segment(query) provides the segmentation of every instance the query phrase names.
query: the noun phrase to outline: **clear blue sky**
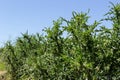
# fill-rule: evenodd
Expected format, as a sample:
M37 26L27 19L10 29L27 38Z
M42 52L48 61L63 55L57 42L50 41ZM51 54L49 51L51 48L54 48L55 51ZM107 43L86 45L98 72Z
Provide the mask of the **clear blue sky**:
M35 32L43 33L42 30L44 27L48 27L52 26L52 21L58 19L59 17L63 17L67 19L70 19L72 11L81 12L81 11L86 12L87 12L88 9L90 9L90 14L89 14L91 17L90 21L93 22L94 20L98 20L102 18L104 14L108 11L109 1L116 3L120 2L119 0L0 0L0 45L4 43L5 41L9 40L13 40L17 37L21 35L21 31L23 33L27 31L27 29L30 34L33 33L37 33Z

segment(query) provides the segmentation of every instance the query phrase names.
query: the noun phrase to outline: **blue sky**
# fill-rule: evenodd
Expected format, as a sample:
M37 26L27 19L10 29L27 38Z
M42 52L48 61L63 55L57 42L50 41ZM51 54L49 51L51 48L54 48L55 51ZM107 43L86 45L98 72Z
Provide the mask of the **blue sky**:
M58 19L59 17L63 17L67 19L70 19L72 15L72 11L81 12L81 11L86 12L90 9L90 11L89 15L91 16L90 20L91 24L94 20L98 20L102 18L103 18L103 16L109 9L109 1L116 3L120 2L119 0L0 0L0 45L4 43L5 41L9 40L13 40L17 37L21 35L21 33L23 33L27 31L27 29L30 34L33 33L37 33L35 32L43 33L42 30L45 27L51 27L52 25L52 21Z

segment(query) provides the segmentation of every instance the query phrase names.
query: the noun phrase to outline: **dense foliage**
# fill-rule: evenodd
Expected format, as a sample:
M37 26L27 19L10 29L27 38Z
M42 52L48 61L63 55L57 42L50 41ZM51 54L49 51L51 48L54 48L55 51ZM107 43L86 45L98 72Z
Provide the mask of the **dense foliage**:
M63 18L58 19L58 20L53 22L53 27L44 29L45 33L45 35L36 34L34 35L29 35L27 31L25 34L22 34L22 37L18 37L14 43L8 42L6 44L2 50L7 67L8 70L11 75L11 80L26 80L30 79L35 80L103 80L113 80L111 79L119 80L120 78L120 4L116 4L116 5L112 4L112 6L108 13L105 15L108 17L98 22L96 20L93 24L89 25L88 22L89 16L85 13L79 13L73 12L72 17L69 21ZM104 21L112 21L112 26L109 30L107 27L103 26L97 27Z

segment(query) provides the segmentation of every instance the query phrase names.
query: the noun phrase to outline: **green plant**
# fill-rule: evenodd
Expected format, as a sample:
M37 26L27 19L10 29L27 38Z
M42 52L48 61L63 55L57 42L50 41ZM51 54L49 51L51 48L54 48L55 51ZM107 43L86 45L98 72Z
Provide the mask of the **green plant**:
M12 80L21 80L30 79L30 78L34 80L86 80L84 79L93 80L102 80L100 79L110 80L114 79L119 80L120 78L120 67L119 69L120 63L120 20L120 4L116 4L116 5L112 4L110 11L106 14L107 18L101 20L103 21L108 20L112 21L112 26L114 26L110 29L106 28L105 26L101 26L99 30L97 30L97 28L101 22L102 21L96 21L92 24L90 25L88 24L89 16L86 15L89 13L82 13L84 12L78 13L74 12L72 13L72 17L69 21L63 18L58 19L58 20L53 22L53 27L44 29L45 33L46 32L45 36L37 34L33 35L29 35L27 31L25 34L22 34L22 37L18 37L14 43L8 42L6 44L3 50L4 59L8 67L8 71L10 72ZM62 24L66 22L66 25ZM68 34L64 36L64 33Z

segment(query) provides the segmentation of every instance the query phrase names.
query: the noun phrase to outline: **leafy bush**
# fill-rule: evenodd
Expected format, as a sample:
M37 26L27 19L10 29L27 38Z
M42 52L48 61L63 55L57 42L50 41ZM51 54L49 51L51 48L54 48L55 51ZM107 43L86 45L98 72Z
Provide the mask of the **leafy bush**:
M4 57L4 59L8 67L8 71L10 72L12 80L21 80L30 79L30 78L34 80L87 80L85 79L92 80L102 80L100 79L110 80L114 79L119 80L120 78L120 25L120 4L115 4L117 5L111 4L113 5L108 13L105 15L108 17L98 22L96 20L93 24L89 25L88 22L89 16L87 16L87 13L79 13L73 12L73 17L69 20L67 20L63 18L58 19L58 20L53 22L53 27L44 29L46 33L46 35L44 36L37 33L38 34L32 35L27 34L29 33L22 34L22 37L18 37L14 43L8 42L6 44L3 51ZM106 28L105 26L101 26L99 30L97 28L101 22L101 21L105 21L107 20L112 21L112 26L114 26L110 29ZM68 33L65 36L64 33ZM66 23L66 25L64 24L62 23Z

